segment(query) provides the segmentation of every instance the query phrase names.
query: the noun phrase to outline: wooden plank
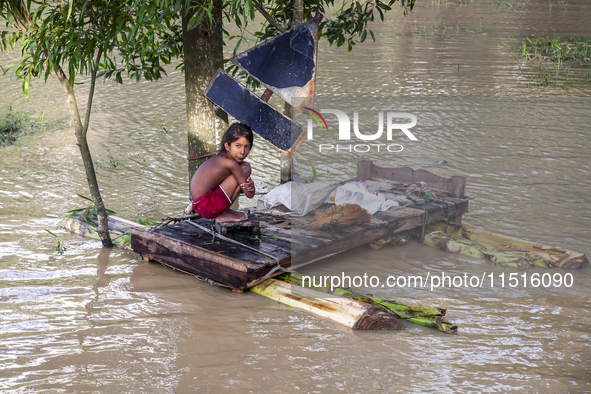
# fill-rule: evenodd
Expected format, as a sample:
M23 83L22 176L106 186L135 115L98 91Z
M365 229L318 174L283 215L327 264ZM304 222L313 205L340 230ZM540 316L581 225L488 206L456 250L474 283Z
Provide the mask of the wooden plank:
M247 232L235 233L231 234L231 239L254 248L266 254L273 256L281 261L291 259L291 244L284 245L288 247L284 247L279 248L268 240L263 238L261 241L253 241L251 236ZM239 249L247 250L249 249L243 248L239 245L230 243L226 241L220 240L220 244L228 246L233 246ZM274 266L275 260L270 260ZM260 255L260 257L270 258L266 256ZM252 269L257 269L261 267L257 266ZM284 241L282 244L286 244Z
M401 182L407 184L416 183L422 181L426 182L430 188L443 190L452 192L452 197L463 197L462 181L465 190L465 177L447 178L436 175L423 169L415 170L409 167L389 168L385 168L377 166L372 162L367 160L358 161L357 169L358 173L357 179L362 180L379 179L396 182Z
M208 233L188 223L178 223L178 224L156 230L156 232L184 242L188 244L193 245L213 254L239 261L244 264L250 269L256 269L260 268L260 264L275 265L275 260L271 258L255 252L236 244L224 241L220 238L216 238L216 243L212 244L212 236ZM279 259L287 259L291 258L290 252L280 250L273 246L264 243L261 247L260 238L252 237L248 231L232 233L231 238L235 239L239 242L255 249L259 248L263 252L271 255ZM199 238L195 235L204 234Z
M133 229L131 236L131 242L133 250L143 256L161 262L190 273L203 276L228 285L234 288L246 288L247 284L246 277L246 273L247 269L246 265L223 258L211 253L201 253L198 255L194 252L200 249L160 234L152 232Z
M281 250L290 251L290 253L300 253L310 248L310 245L303 242L298 241L294 239L287 238L284 233L281 233L269 230L262 233L261 238L262 241L269 243L273 245Z
M256 270L250 271L247 275L247 289L257 284L260 280L272 270L276 266L266 266L260 268ZM291 269L292 265L291 266L292 261L291 259L280 262L280 266L287 269ZM276 271L272 276L280 275L283 271Z
M260 258L266 258L265 263L253 265L252 262L244 261L242 266L229 266L227 257L211 252L197 255L200 248L169 237L161 233L145 232L132 233L132 248L138 253L153 260L163 263L190 273L200 275L231 286L238 289L246 289L262 277L275 266L276 261L265 256L254 254ZM290 251L283 251L283 258L280 265L290 268ZM259 247L266 253L270 253L278 249L273 245L261 243ZM226 243L226 248L230 245Z
M227 264L232 261L238 262L245 267L245 271L258 268L262 265L271 265L275 263L275 260L257 253L248 249L242 248L237 245L221 241L215 240L215 243L211 244L212 239L210 235L204 235L203 238L190 240L180 238L180 233L176 232L166 233L160 232L156 234L172 239L179 240L189 247L195 248L188 252L203 258L209 258L221 264Z
M291 238L301 244L310 245L310 247L321 247L328 243L332 241L330 238L317 234L311 234L307 229L303 230L304 226L300 227L295 227L291 229Z
M422 169L414 170L409 167L393 168L395 169L387 168L381 168L373 165L371 173L372 179L381 179L405 183L408 184L416 183L422 181L426 182L429 187L449 191L451 187L451 179L438 176Z
M412 228L422 227L424 221L425 213L423 209L404 207L393 212L397 214L404 214L404 217L398 220L392 222L387 226L394 233L414 229ZM446 220L448 215L447 206L439 205L431 203L426 205L427 213L427 223L431 223L440 220ZM451 204L450 217L451 217L468 212L468 200L460 200L457 202Z
M421 209L404 207L394 210L390 210L386 212L381 212L379 219L388 221L388 225L372 226L368 226L361 230L350 233L321 248L316 248L309 251L293 257L292 262L292 266L300 266L304 265L309 261L315 261L322 257L345 251L391 234L397 233L419 227L422 227L425 215L425 211ZM447 219L447 207L435 204L426 204L428 215L428 223ZM468 200L461 200L460 198L458 203L452 203L451 208L450 215L456 215L468 212Z
M371 171L372 161L368 160L361 160L357 162L357 179L362 181L371 179Z
M247 220L236 222L232 221L228 222L215 222L215 232L222 235L226 235L230 232L244 232L244 230L248 230L249 233L254 236L260 236L260 223L258 219L255 215L249 214Z
M452 197L461 198L465 196L466 178L467 177L461 176L452 176L451 179L450 189L450 193Z
M452 217L449 218L449 223L454 223L461 224L462 222L462 217L463 215L459 214L461 215L456 215Z
M245 267L244 271L260 268L261 265L275 265L275 260L270 257L255 252L236 244L227 242L220 239L216 239L216 243L211 244L212 237L207 233L201 238L194 237L190 238L184 233L173 228L159 229L149 236L143 235L141 236L152 238L164 237L168 239L172 239L181 243L187 248L187 252L202 258L208 258L218 263L231 266L234 264ZM263 252L273 255L279 258L290 259L290 253L286 251L279 251L273 245L265 244L261 247ZM261 243L253 242L248 242L251 247L257 247Z
M176 233L171 236L166 234L161 231L157 232L153 231L145 231L133 229L131 234L132 246L133 250L136 251L134 243L134 239L140 239L153 242L154 246L147 245L149 253L155 253L161 247L167 248L179 255L189 254L198 258L207 259L211 261L238 271L247 272L247 267L243 260L237 259L227 255L221 255L190 243L185 242L176 238Z
M285 228L285 226L281 226L269 223L270 222L262 222L261 220L261 229L262 233L268 232L272 232L278 234L282 234L282 237L287 238L289 239L291 235L291 228Z
M261 100L267 103L269 100L273 93L273 91L268 88L267 88L261 97Z

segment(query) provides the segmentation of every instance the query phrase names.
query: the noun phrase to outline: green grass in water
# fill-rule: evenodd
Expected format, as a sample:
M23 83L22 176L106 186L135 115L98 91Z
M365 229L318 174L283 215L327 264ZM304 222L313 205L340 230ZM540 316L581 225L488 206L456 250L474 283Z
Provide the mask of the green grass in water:
M44 122L43 111L40 115L38 119L30 114L14 110L11 104L8 108L8 112L6 115L0 114L0 147L14 144L20 135L34 133L43 130L49 131L59 129L63 122L57 121Z
M523 38L520 48L514 48L525 63L535 71L530 81L538 85L559 85L566 86L574 84L591 84L591 37L534 36Z
M0 115L0 146L8 145L14 143L19 135L28 131L30 127L25 116L21 113L17 111L13 111L12 106L8 106L9 111L8 114L5 116Z

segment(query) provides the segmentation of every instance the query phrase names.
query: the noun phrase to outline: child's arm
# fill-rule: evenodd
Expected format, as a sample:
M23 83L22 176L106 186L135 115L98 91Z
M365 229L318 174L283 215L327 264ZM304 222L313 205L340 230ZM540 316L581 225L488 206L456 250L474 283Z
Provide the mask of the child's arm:
M255 192L254 187L254 183L244 172L240 166L236 161L230 159L227 161L229 169L236 179L246 197L251 198L254 196Z

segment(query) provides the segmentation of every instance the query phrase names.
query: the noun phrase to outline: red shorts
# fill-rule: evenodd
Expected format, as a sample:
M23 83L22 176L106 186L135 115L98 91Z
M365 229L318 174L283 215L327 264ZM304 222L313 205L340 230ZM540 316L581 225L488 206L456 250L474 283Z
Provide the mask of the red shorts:
M229 208L232 203L223 189L219 185L217 188L194 200L192 204L195 212L208 219L212 219L216 218Z

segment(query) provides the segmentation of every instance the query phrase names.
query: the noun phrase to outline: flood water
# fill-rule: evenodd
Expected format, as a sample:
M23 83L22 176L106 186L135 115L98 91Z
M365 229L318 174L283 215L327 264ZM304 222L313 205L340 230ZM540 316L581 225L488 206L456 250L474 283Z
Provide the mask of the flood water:
M436 298L425 292L405 294L405 300L415 304L448 308L447 319L460 326L455 337L413 324L401 332L356 332L251 293L237 295L156 264L143 262L132 252L102 249L99 242L71 235L54 227L58 214L87 205L77 194L89 195L83 168L72 129L65 123L59 129L21 138L16 145L0 148L0 389L10 392L142 392L149 393L238 392L513 392L574 393L591 392L591 268L572 271L577 289L554 296L532 296L520 287L490 297L475 291ZM441 176L466 175L471 212L463 217L468 225L590 254L591 186L591 89L587 87L539 87L529 83L531 74L501 42L515 45L524 34L590 35L591 3L584 0L551 3L540 1L418 2L414 12L404 18L396 8L384 23L375 23L376 42L367 41L350 52L320 43L317 88L319 103L335 103L350 112L381 102L395 103L430 120L420 127L419 143L404 142L405 150L399 154L371 156L380 166L427 168ZM127 219L157 219L182 212L188 197L183 74L172 69L163 81L98 85L89 138L106 207ZM402 247L373 250L363 247L305 267L310 272L386 275L407 275L446 271L453 274L521 272L412 243ZM35 82L27 105L17 82L0 79L0 107L44 115L44 120L68 120L64 93L52 77L46 86ZM257 189L269 191L279 183L279 155L272 147L257 139L250 158ZM335 156L331 159L308 157L301 165L316 164L323 177L355 175L354 156ZM396 289L361 289L386 298L400 298ZM44 230L54 231L68 250L61 256L53 250L58 241ZM76 85L81 103L86 85ZM447 166L425 167L445 159ZM1 64L10 63L9 56L2 55Z

